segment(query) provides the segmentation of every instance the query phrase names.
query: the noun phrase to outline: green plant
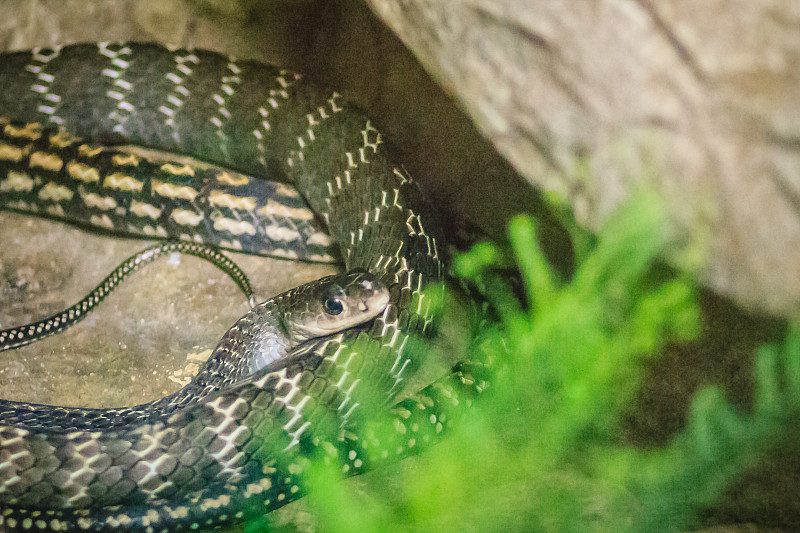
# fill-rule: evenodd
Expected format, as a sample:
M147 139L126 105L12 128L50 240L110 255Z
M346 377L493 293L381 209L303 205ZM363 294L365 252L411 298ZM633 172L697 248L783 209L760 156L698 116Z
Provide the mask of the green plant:
M699 512L713 504L738 475L783 441L781 436L800 411L800 333L792 328L782 345L762 347L757 356L755 405L751 413L738 413L715 387L700 391L693 402L687 426L663 448L644 450L629 446L620 435L621 418L640 384L646 358L657 356L667 342L690 339L697 333L699 320L692 281L654 266L667 243L660 204L653 197L641 195L618 211L595 238L566 220L578 246L578 266L570 281L559 280L538 249L535 224L528 218L516 218L508 228L512 253L525 288L523 302L513 296L512 288L496 274L497 267L510 261L497 245L483 243L457 260L457 273L483 287L500 320L482 331L473 346L473 357L494 361L491 386L461 420L449 438L403 466L374 472L359 495L338 481L334 469L315 469L310 481L309 504L320 518L320 531L363 532L414 531L674 531L694 525Z

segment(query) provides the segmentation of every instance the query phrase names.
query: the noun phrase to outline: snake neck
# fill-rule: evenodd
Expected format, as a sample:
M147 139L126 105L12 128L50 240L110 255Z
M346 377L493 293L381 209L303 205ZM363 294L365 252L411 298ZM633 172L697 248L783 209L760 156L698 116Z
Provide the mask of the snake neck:
M420 191L401 166L393 163L386 143L370 121L335 92L311 86L289 71L202 51L170 50L157 45L100 43L2 55L0 59L0 115L25 122L61 128L57 142L72 143L72 137L133 144L180 152L263 178L291 182L326 225L348 269L366 269L391 288L389 305L367 330L333 335L290 350L289 363L273 368L269 362L260 371L225 374L224 369L249 350L264 350L257 330L249 326L266 307L257 307L233 327L247 335L226 335L215 352L206 383L215 386L215 376L227 376L234 384L215 393L193 390L183 398L190 406L160 401L137 410L69 410L80 430L63 432L58 426L59 407L11 408L12 416L21 415L20 424L0 428L0 527L23 521L28 509L56 509L58 529L77 529L81 523L100 530L113 523L132 530L181 530L222 525L274 509L299 496L304 470L315 450L341 463L343 474L359 473L385 456L399 457L433 440L447 423L439 407L452 404L457 388L480 389L483 382L461 373L400 404L382 441L355 423L373 390L380 401L389 404L428 353L406 350L408 337L429 336L438 318L429 292L442 278L441 242L435 217ZM0 176L0 190L28 195L25 202L67 221L74 214L99 227L112 223L116 207L135 199L137 181L103 178L91 161L79 161L81 146L88 155L94 147L79 139L74 144L75 156L57 169L60 189L30 195L51 161L10 143L0 144L0 163L13 171ZM246 237L231 237L231 230L250 229L218 206L223 219L201 219L208 232L244 249ZM189 202L204 198L196 188L174 181L162 188L149 181L140 190L151 192L154 203L186 195ZM19 140L42 137L38 126L21 127L3 123L4 132ZM241 197L229 191L206 201L241 202ZM160 227L169 227L175 210L158 211ZM198 229L176 225L177 233L206 235ZM68 203L68 191L91 202ZM120 222L129 224L135 210L127 209ZM36 428L33 419L52 426L48 429Z

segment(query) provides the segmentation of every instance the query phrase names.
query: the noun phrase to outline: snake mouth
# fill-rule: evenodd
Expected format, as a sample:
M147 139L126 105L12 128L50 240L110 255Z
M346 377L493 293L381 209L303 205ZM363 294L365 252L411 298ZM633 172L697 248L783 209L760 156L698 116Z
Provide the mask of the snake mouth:
M370 294L360 298L360 300L357 304L358 311L365 313L374 313L374 317L382 312L389 305L391 298L391 293L387 288L382 290L376 290Z
M370 294L361 297L355 302L351 304L353 310L347 318L343 318L340 323L320 324L321 328L330 331L336 331L356 326L361 324L370 322L382 314L387 308L391 302L390 292L385 289L380 290L376 290Z
M390 291L384 290L370 299L362 299L358 307L360 312L369 313L374 313L372 317L373 319L383 312L389 305L391 300Z
M353 302L352 306L353 310L348 318L344 319L338 324L326 324L325 330L335 331L352 327L362 324L369 323L383 313L389 305L391 300L389 291L385 289L374 291L372 294L359 298L357 302Z

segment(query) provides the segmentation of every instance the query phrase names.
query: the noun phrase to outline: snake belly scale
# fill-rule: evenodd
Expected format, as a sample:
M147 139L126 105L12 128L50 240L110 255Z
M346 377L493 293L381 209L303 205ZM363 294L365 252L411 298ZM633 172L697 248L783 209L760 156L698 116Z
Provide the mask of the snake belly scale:
M118 231L201 240L253 253L271 253L256 220L246 220L256 231L236 234L238 226L216 222L242 215L211 201L201 202L203 187L177 164L165 169L178 183L114 170L128 156L112 150L111 165L99 166L91 158L97 146L125 143L187 155L262 179L288 183L297 189L324 224L347 269L364 269L391 288L389 305L367 330L350 330L306 343L278 361L219 390L195 394L178 402L117 409L81 409L0 401L0 527L12 530L94 530L164 531L217 528L267 513L302 494L303 476L312 456L338 463L346 476L425 447L452 422L446 408L466 404L485 387L483 363L464 361L451 374L400 402L395 397L426 354L409 349L408 337L425 337L435 330L436 314L427 290L439 284L444 273L439 228L424 197L402 167L392 162L389 149L370 121L335 92L313 86L294 73L251 61L236 61L220 54L136 43L100 43L0 54L0 128L0 206ZM379 405L389 415L381 422L362 424L368 405ZM306 247L292 251L299 258L328 251ZM226 201L237 203L239 192L225 189ZM237 349L237 332L230 332L232 351Z

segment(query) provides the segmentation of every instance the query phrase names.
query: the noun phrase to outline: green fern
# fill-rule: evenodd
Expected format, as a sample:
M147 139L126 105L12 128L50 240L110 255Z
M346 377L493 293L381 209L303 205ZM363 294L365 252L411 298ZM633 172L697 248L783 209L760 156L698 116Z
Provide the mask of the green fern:
M530 218L517 218L509 225L511 252L525 286L524 302L513 297L511 288L495 274L495 267L507 262L506 255L494 244L481 244L456 261L457 273L485 288L501 322L483 331L474 348L498 361L491 387L450 437L421 456L395 467L372 472L358 493L325 468L313 470L308 501L324 532L466 531L675 531L695 525L699 513L713 504L738 476L781 442L781 436L800 412L800 333L792 328L782 345L760 348L755 369L757 390L752 413L738 413L715 387L700 391L694 399L686 428L660 449L642 450L628 445L621 436L621 420L641 382L646 357L656 356L667 342L691 339L698 333L699 320L692 281L654 266L667 245L662 212L656 199L642 194L612 216L596 238L566 219L569 231L580 245L578 266L571 280L562 282L544 259L536 242L536 226Z

